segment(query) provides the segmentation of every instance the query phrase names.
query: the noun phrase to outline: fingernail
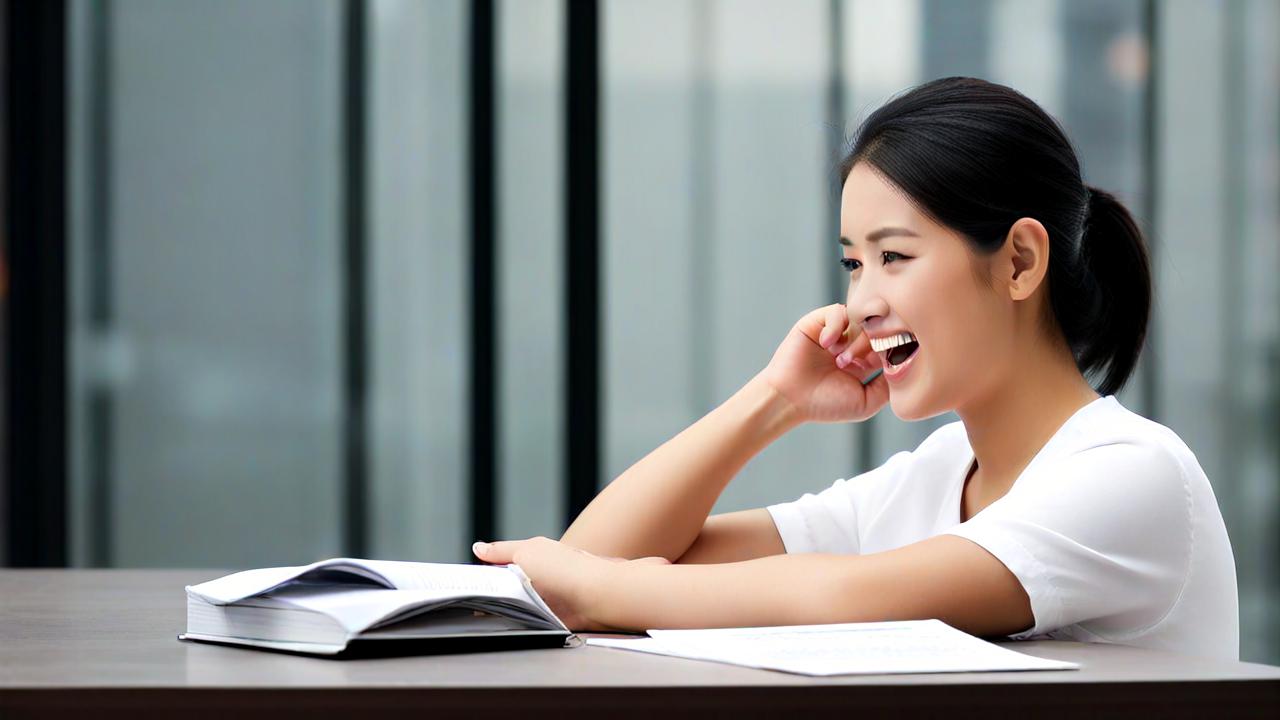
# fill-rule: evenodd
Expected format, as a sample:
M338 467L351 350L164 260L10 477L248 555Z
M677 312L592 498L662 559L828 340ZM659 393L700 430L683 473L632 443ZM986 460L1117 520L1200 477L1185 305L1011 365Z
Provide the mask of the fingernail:
M472 547L474 553L478 555L483 555L488 551L489 547L488 543L482 542L475 542Z

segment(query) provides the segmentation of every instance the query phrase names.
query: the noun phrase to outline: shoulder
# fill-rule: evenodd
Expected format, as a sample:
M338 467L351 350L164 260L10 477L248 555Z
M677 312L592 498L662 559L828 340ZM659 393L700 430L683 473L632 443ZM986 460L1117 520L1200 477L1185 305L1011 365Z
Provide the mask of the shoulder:
M1167 427L1128 410L1111 395L1101 399L1073 419L1065 430L1058 451L1040 471L1058 475L1066 472L1076 475L1083 473L1110 479L1128 486L1164 492L1176 491L1180 494L1186 493L1193 477L1204 477L1193 453L1176 433Z
M1106 555L1160 557L1171 564L1183 564L1191 549L1193 483L1203 481L1203 475L1186 445L1169 429L1126 410L1110 396L1071 421L1055 441L1055 447L1035 460L1002 501L992 504L989 521L1003 517L1047 529L1082 546Z

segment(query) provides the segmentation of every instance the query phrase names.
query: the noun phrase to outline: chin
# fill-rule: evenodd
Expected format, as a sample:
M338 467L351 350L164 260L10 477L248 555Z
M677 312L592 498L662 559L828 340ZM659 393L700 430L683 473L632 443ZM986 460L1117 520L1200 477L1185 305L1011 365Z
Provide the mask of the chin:
M901 399L891 391L890 406L894 415L901 420L910 422L923 419L926 417L919 412L914 403L905 398Z
M914 387L910 389L905 388L897 390L890 389L890 395L889 404L895 416L904 421L910 422L924 420L946 413L950 409L945 407L938 407L939 403L933 402L928 393L919 392L920 388Z

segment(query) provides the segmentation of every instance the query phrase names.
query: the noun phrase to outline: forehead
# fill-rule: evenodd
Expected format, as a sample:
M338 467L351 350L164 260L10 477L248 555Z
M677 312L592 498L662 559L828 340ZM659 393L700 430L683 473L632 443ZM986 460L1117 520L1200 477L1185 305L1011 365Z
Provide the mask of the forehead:
M889 225L909 228L918 232L925 229L930 223L906 198L898 189L887 181L867 163L859 162L852 169L845 181L841 199L841 227L843 235L850 238L860 238L873 229Z

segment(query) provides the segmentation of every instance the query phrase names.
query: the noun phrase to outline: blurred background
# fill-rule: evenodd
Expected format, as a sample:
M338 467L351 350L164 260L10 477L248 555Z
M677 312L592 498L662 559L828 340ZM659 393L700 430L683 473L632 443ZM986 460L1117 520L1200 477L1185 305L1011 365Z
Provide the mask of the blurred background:
M1242 659L1280 664L1280 52L1280 5L1272 0L227 0L3 0L3 194L3 387L0 557L13 566L237 568L300 563L340 554L465 563L471 540L559 534L602 485L724 400L765 365L792 323L811 308L842 300L835 164L857 123L892 94L933 77L968 74L1015 86L1059 118L1079 150L1087 182L1118 193L1149 232L1157 278L1155 318L1141 370L1119 398L1128 407L1175 429L1195 452L1213 484L1234 545L1241 600ZM755 458L720 497L717 513L787 501L873 467L954 417L907 425L886 412L866 424L803 426Z

